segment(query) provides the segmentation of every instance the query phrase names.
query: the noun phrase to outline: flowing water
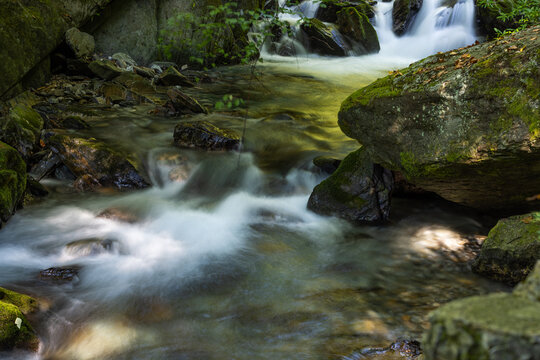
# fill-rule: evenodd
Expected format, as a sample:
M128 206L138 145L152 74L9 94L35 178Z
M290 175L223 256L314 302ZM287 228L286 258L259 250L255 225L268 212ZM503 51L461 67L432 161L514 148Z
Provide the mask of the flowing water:
M359 146L340 132L336 121L340 103L349 93L392 70L424 55L425 49L412 53L392 54L385 45L397 40L409 44L410 38L393 39L388 33L380 54L358 58L331 59L312 56L291 59L267 55L265 64L254 78L245 67L222 68L214 83L201 85L194 93L210 106L227 93L246 100L248 108L208 115L210 122L242 132L246 120L246 141L243 153L206 153L172 147L172 128L180 120L147 115L148 107L108 111L89 107L77 110L86 113L93 128L83 132L138 156L154 187L131 193L78 194L68 184L47 180L51 195L47 200L18 212L0 233L0 284L41 298L42 311L37 320L41 344L39 354L5 353L0 358L75 359L365 359L361 349L388 345L398 338L419 338L426 325L426 313L453 299L503 288L473 275L466 263L477 246L475 235L485 234L489 220L441 201L395 199L389 225L355 227L339 219L318 216L305 208L311 189L325 177L310 164L315 155L343 156ZM53 266L78 267L79 274L71 283L39 279L39 271ZM380 39L385 39L383 18L389 4L380 2L377 23ZM120 213L128 222L100 216L106 210ZM456 28L462 26L450 14L445 21ZM425 0L427 12L440 8ZM422 34L425 21L412 28Z

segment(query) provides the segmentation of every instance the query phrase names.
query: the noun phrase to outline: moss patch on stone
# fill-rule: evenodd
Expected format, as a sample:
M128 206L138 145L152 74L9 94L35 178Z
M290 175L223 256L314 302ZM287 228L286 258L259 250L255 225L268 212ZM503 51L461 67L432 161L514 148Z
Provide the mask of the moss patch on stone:
M0 142L0 226L2 221L6 221L12 214L23 197L26 186L26 164L16 150L4 143Z
M25 316L37 309L37 302L33 299L27 296L2 288L0 288L0 350L8 350L14 348L20 348L32 350L37 350L39 342L36 336L35 332ZM17 318L21 319L21 325L19 329L16 323Z

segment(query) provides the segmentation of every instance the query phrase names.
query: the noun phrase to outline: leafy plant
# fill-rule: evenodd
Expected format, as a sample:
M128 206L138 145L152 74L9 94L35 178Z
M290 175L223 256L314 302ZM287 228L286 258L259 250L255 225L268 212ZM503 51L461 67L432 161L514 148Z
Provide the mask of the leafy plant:
M508 7L501 6L500 1L494 0L478 0L477 4L482 7L499 12L499 16L496 18L504 22L515 22L516 26L515 28L502 30L496 28L494 29L498 36L501 36L521 30L533 25L540 23L540 2L537 0L514 0L509 4L513 5Z
M216 110L229 109L237 108L244 105L245 103L243 99L241 98L236 98L232 95L231 94L227 94L222 97L222 100L216 102L214 106L215 106Z

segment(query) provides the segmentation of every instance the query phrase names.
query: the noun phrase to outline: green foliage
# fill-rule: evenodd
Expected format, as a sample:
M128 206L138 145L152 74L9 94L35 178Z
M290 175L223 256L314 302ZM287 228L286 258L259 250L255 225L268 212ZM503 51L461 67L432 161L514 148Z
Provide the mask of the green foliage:
M512 21L516 23L516 29L506 29L502 30L498 29L494 29L498 36L501 36L515 32L540 23L540 2L537 0L513 0L513 6L506 8L499 6L499 1L495 0L478 0L477 4L482 7L496 11L499 11L500 15L496 18L504 22Z
M159 40L159 49L162 57L177 63L184 61L205 68L210 68L222 64L246 64L263 60L259 58L260 50L267 39L273 36L277 29L281 32L291 32L289 25L279 19L279 14L289 10L283 8L266 10L262 9L254 10L247 10L239 9L236 2L227 2L218 6L207 6L201 15L196 15L192 12L181 12L169 19L166 27L161 33ZM259 27L256 32L249 32L260 24L267 24L263 27ZM195 0L191 3L195 9L198 5Z
M216 110L228 109L232 109L240 107L244 105L245 103L243 99L241 98L235 98L233 95L229 94L225 94L220 101L216 102L214 106L215 106Z

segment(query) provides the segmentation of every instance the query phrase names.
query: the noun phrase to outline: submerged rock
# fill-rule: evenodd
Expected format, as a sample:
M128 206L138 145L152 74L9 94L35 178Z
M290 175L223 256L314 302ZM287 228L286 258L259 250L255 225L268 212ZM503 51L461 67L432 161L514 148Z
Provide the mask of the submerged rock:
M23 198L26 187L26 182L27 178L26 173L26 164L15 149L4 143L0 142L0 226L10 218Z
M473 271L494 279L514 284L524 279L533 268L537 261L540 260L540 213L524 214L500 220L494 228L490 231L488 236L483 245L480 253L473 264Z
M309 209L320 214L337 216L355 222L376 222L388 220L390 208L390 201L393 185L393 180L391 172L370 161L366 151L362 148L350 154L343 160L338 168L331 176L315 187L309 199L308 204Z
M403 35L408 29L414 20L421 8L424 0L396 0L394 3L392 13L392 21L393 25L392 28L395 34L399 35Z
M23 295L0 287L0 350L9 350L16 348L35 351L38 347L39 341L34 330L28 321L26 316L37 310L37 301L29 296Z
M144 188L149 185L139 174L133 164L129 161L127 157L109 147L105 144L94 139L85 139L67 135L60 133L51 132L45 135L45 140L51 149L55 152L74 175L78 177L85 176L89 176L97 181L99 186L114 187L120 190L131 189Z
M207 150L234 150L238 148L240 140L240 137L233 131L219 128L212 124L206 121L201 121L197 122L183 122L178 124L174 130L174 144L179 147L196 148Z
M360 89L343 102L339 115L339 124L343 132L361 143L375 162L386 168L402 172L408 181L428 191L434 192L448 200L484 210L507 210L529 206L528 197L540 193L540 168L538 164L540 160L540 69L540 26L536 26L496 41L431 56Z
M65 281L65 282L72 281L77 278L79 269L71 267L52 267L47 269L40 271L40 277L42 280Z
M351 40L356 46L353 47L357 54L365 54L378 52L380 50L380 46L377 33L376 31L369 21L368 17L364 14L359 12L355 7L349 7L342 10L337 13L337 24L341 33Z
M178 114L185 114L202 113L207 114L208 110L203 106L195 99L175 88L172 88L167 91L167 95L169 98L169 104L174 110Z

